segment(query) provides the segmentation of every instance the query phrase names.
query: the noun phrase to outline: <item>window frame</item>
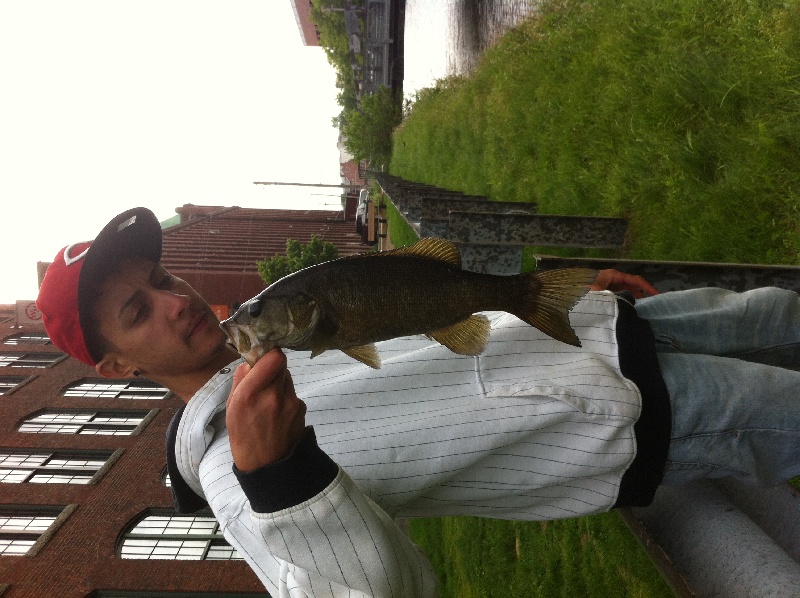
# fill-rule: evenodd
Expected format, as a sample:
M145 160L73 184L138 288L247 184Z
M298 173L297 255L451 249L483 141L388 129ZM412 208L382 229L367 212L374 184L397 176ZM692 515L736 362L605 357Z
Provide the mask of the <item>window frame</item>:
M23 418L16 427L17 432L28 434L71 434L87 436L137 436L158 413L158 409L147 410L141 409L66 409L42 409ZM96 418L120 418L129 419L141 417L138 423L129 432L100 434L96 433L84 433L80 430L114 430L113 425L104 425ZM88 420L67 421L60 424L56 422L36 422L32 421L44 415L63 416L69 417L80 416L91 416ZM53 425L70 426L77 426L78 430L72 431L45 430L39 431L21 429L26 425L36 425L47 426L49 423Z
M210 561L243 561L243 557L223 536L219 523L208 508L192 514L180 514L173 510L157 509L150 509L131 521L120 536L115 552L117 557L126 560ZM167 533L175 520L187 520L190 528L201 519L211 524L211 533ZM163 534L156 531L149 533L145 531L135 532L138 527L151 518L164 518L168 519L163 528ZM214 548L232 552L230 557L224 558L207 558ZM181 551L187 548L185 542L194 542L198 545L193 549L202 551L202 555L187 553L181 556ZM135 541L153 543L140 545L142 551L136 551ZM172 556L164 556L163 549L174 549ZM150 529L157 530L158 526L153 525ZM130 540L134 541L134 545L126 544ZM141 556L129 556L137 553ZM163 552L158 552L160 547Z
M48 505L0 505L0 517L29 516L35 517L54 516L53 520L46 529L39 533L32 545L23 553L17 553L1 552L0 556L11 556L30 557L35 556L57 531L77 507L77 503L64 506ZM33 537L34 533L30 532L17 532L10 530L0 531L0 538L13 540L25 537Z
M26 376L0 375L0 396L7 396L17 391L36 376ZM3 383L4 380L15 381L14 386L5 386Z
M148 379L126 379L116 380L105 378L83 378L70 384L62 389L61 396L78 399L102 399L139 400L162 400L168 398L172 391ZM119 396L126 394L134 395L138 392L144 393L164 390L162 396ZM84 386L108 387L104 389L80 388ZM114 392L114 387L122 387L118 391Z
M52 345L52 342L46 332L20 332L8 336L3 339L2 345L7 346L17 346L26 344L47 346L45 345Z
M0 480L0 484L39 484L92 485L97 484L123 452L123 449L111 450L73 450L69 449L61 450L56 449L50 450L10 448L0 447L0 471L5 470L24 472L28 472L24 479L16 481ZM47 475L49 472L68 474L73 473L78 474L92 472L85 482L65 481L33 481L37 475ZM54 465L49 462L57 459L90 460L102 460L101 464L95 469L82 468L78 466L63 466ZM29 457L41 456L45 459L42 463L26 465L24 463L16 466L2 463L2 458L14 455Z
M16 368L45 369L53 366L66 358L66 354L54 352L8 351L0 351L0 368L7 367ZM18 359L11 361L6 361L2 358L7 357L18 356ZM28 363L34 363L38 361L44 363L44 365L25 365ZM45 363L45 358L47 356L47 363Z

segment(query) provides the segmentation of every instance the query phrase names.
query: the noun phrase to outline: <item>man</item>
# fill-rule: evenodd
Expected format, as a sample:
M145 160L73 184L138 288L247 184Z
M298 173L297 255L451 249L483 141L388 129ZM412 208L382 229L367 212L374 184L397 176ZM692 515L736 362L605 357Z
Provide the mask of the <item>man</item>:
M796 454L800 441L797 401L800 304L795 293L770 288L741 294L712 289L655 295L631 304L608 292L591 292L574 307L569 317L584 346L577 349L554 340L507 314L491 314L493 336L480 357L463 357L423 338L403 338L381 343L384 367L376 372L332 350L310 360L305 353L270 352L251 368L236 359L207 304L192 288L160 267L161 229L152 212L139 208L118 215L92 242L68 246L57 255L42 284L38 304L52 342L110 379L143 375L169 388L186 403L169 427L167 459L178 511L189 512L210 505L226 537L275 596L435 596L437 580L426 558L394 524L393 517L462 514L529 520L580 516L621 506L649 504L658 485L726 474L768 485L800 473ZM657 292L639 278L604 270L593 285L594 290L626 288L641 296Z

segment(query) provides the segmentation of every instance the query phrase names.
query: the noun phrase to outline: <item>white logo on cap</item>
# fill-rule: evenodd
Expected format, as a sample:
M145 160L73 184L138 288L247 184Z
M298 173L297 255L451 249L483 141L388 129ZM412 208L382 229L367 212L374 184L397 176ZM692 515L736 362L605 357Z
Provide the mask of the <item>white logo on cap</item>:
M70 253L72 249L82 243L76 243L68 246L64 251L64 260L66 265L69 266L78 261L82 259L87 254L89 247L88 247L77 256L71 256Z
M124 221L118 225L117 230L118 233L130 226L136 222L136 215L135 215Z

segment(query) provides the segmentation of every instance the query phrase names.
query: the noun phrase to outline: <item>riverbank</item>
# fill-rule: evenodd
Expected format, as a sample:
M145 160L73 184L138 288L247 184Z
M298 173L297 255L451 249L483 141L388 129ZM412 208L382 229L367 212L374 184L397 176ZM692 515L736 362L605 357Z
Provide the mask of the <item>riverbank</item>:
M473 76L449 80L423 93L395 135L391 171L402 177L502 200L537 201L543 213L629 217L631 225L625 255L632 258L794 264L800 256L800 99L800 12L797 1L779 5L733 0L720 7L697 0L667 3L649 0L619 10L618 3L568 0L553 8L543 4L541 16L515 29L486 54Z
M396 134L389 172L413 180L500 200L538 201L542 213L627 217L632 225L623 256L641 259L797 264L800 257L800 0L775 3L730 0L722 4L691 0L644 0L621 7L611 0L561 0L555 9L545 2L540 15L512 31L487 53L472 76L451 79L423 92ZM628 544L634 540L614 513L601 516L541 524L452 518L412 522L410 533L430 557L443 582L442 596L671 596L651 564Z

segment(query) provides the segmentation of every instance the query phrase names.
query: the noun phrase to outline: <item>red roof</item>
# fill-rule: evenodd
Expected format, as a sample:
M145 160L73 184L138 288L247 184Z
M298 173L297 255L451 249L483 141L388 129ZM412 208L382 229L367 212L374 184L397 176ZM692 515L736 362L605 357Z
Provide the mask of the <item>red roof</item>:
M337 246L340 256L358 254L369 250L355 230L355 222L344 220L342 211L308 210L275 210L232 207L211 209L190 204L176 210L185 222L164 230L162 262L169 271L190 283L211 303L228 305L246 300L261 291L265 287L257 272L256 262L285 253L287 238L307 243L314 235Z

